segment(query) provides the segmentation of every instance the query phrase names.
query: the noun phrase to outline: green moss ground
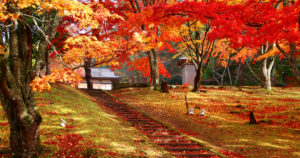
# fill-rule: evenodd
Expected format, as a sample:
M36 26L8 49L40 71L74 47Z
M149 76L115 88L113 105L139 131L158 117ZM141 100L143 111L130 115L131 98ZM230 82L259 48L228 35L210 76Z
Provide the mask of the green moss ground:
M59 144L63 142L56 139L71 134L78 134L84 137L79 143L78 150L66 149L72 152L81 152L78 154L85 156L90 155L104 157L137 157L141 156L154 157L171 157L168 153L158 146L151 144L147 138L139 133L135 128L131 127L128 123L124 122L112 113L104 110L87 96L79 91L66 86L54 86L50 92L36 93L36 102L39 110L43 117L43 121L40 127L41 140L46 149L43 154L43 157L50 157L54 155L59 155L59 149L58 144L66 147L69 145ZM0 108L0 147L8 147L9 143L9 125L7 125L7 121L2 108ZM67 127L64 128L59 126L61 118L67 121Z

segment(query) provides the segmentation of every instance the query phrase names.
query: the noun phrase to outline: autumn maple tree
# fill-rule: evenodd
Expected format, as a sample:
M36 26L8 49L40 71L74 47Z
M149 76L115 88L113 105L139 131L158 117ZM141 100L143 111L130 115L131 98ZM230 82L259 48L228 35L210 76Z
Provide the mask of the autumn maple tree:
M249 0L242 4L237 4L230 6L230 12L226 12L215 19L214 22L217 29L211 34L219 38L228 38L234 48L243 48L252 51L242 51L233 57L237 60L243 61L248 58L252 58L256 61L262 61L261 74L262 82L262 86L269 90L271 89L271 73L276 55L278 55L287 58L290 66L295 78L298 78L297 68L295 59L297 55L297 41L299 41L299 37L298 8L299 2L295 2L293 6L286 6L290 3L287 1L278 1L274 0L268 1L261 1ZM284 48L280 52L280 48ZM274 45L277 45L278 50ZM291 49L286 49L290 47Z
M214 31L214 26L213 22L216 17L227 9L226 4L214 1L189 1L185 1L181 3L176 3L172 5L163 5L152 7L151 10L152 15L148 19L149 21L153 21L153 23L162 25L172 31L167 31L168 35L166 41L168 40L173 41L178 43L177 51L179 51L176 56L181 55L181 54L187 57L188 61L195 66L196 75L194 81L194 86L193 91L197 91L201 83L203 73L209 64L211 57L218 53L221 49L216 50L216 42L218 38L213 36L209 36L210 33ZM156 18L157 20L151 20Z
M202 24L198 21L190 21L183 25L182 26L182 30L180 33L181 39L182 37L182 42L179 44L180 48L180 52L184 52L182 54L187 57L188 61L192 63L195 67L196 75L194 80L194 84L193 91L197 91L200 86L203 73L203 72L207 67L211 58L211 57L215 52L215 41L210 41L207 39L207 35L210 30L210 25L209 23L205 24Z
M163 71L163 69L158 68L164 66L159 63L159 52L165 48L170 44L166 43L170 40L167 39L168 34L171 30L159 21L154 22L148 19L154 14L156 14L152 8L158 5L161 6L168 6L177 2L173 0L166 0L162 1L158 0L145 0L141 1L137 0L131 0L127 1L121 0L116 1L117 5L116 12L124 18L125 22L119 25L118 33L126 37L131 37L135 36L136 40L140 41L139 53L143 53L147 54L149 64L148 65L149 70L143 72L150 72L149 76L151 77L150 87L155 90L159 89L159 83L160 71Z
M134 60L126 62L127 67L129 67L129 70L132 70L141 72L143 77L150 77L151 72L150 74L149 70L150 72L149 58L147 57L142 57L140 58L135 58ZM166 77L170 77L170 75L163 64L161 60L159 58L158 63L158 69L159 75ZM150 79L151 81L151 78Z
M77 1L60 0L52 1L26 0L20 1L1 1L0 6L1 31L0 38L1 53L0 56L0 94L1 104L7 116L10 126L10 148L14 157L37 157L40 147L39 126L42 122L42 118L36 106L34 98L33 89L41 89L49 87L41 86L45 78L41 79L35 78L43 64L49 50L48 45L50 45L51 49L60 58L62 62L66 62L61 55L50 41L53 36L53 31L58 26L57 21L64 16L71 16L76 23L78 29L97 28L101 25L94 17L105 19L114 16L106 9L101 5L93 6L98 9L92 9L91 6ZM45 79L50 82L61 81L69 81L71 72L67 69L64 71L60 71ZM76 36L69 40L71 44L76 42ZM92 45L94 41L89 41Z
M261 75L262 81L262 86L269 90L271 89L271 73L276 55L278 55L287 58L296 79L298 78L298 69L296 65L296 58L298 53L297 48L297 44L299 40L299 23L298 18L299 16L298 1L289 6L288 7L289 1L278 1L274 0L268 1L264 1L248 0L250 1L232 3L231 1L215 2L217 1L199 2L185 2L169 7L162 12L164 12L161 18L175 15L188 16L190 20L197 20L204 24L210 21L211 30L207 36L208 41L225 39L229 42L232 49L232 54L231 59L239 62L243 62L247 59L252 59L256 61L262 61ZM177 9L181 6L183 9L179 10ZM233 51L237 49L242 51ZM225 50L220 52L224 54ZM283 5L283 7L278 6ZM278 49L274 46L276 45Z

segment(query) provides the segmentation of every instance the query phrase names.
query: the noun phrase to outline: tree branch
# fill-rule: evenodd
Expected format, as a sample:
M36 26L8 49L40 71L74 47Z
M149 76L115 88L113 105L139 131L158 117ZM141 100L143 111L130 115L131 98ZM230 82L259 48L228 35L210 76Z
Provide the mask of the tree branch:
M254 72L250 64L246 61L245 62L248 68L253 75L257 81L261 82L261 80L259 76Z
M63 61L62 56L61 54L57 52L56 48L51 42L49 39L49 38L45 33L38 25L35 19L33 19L33 21L35 25L42 34L47 42L51 47L56 54L57 55L59 56L60 61L65 67L70 68L67 64Z
M281 51L286 58L287 58L287 54L280 46L276 41L276 46L278 49L279 51L280 49L280 53Z

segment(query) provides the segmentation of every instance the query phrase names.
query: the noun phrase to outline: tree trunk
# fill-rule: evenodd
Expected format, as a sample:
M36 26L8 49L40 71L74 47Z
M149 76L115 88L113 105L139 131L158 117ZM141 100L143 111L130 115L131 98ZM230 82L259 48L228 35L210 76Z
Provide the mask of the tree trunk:
M261 86L266 89L270 91L272 87L271 84L271 75L272 69L274 65L275 59L275 57L271 57L271 61L268 65L268 58L263 59L261 70L262 76L262 83L261 81L262 85ZM267 46L263 45L262 45L260 50L260 54L262 55L266 53L267 53L268 49L268 44Z
M289 6L289 0L283 0L283 5L285 6Z
M151 74L150 75L151 82L150 83L150 88L153 90L159 90L159 86L160 86L159 82L159 78L158 61L158 52L154 49L153 49L147 52L147 54L149 59L150 71ZM140 1L136 0L134 1L129 1L134 13L141 13L143 8L142 5L143 4L144 7L148 7L149 6L154 5L159 2L154 0L148 1L143 0L141 4ZM144 31L146 31L145 24L142 24L140 28ZM157 36L160 36L158 29L157 31ZM167 1L163 2L161 3L167 3L165 2Z
M42 122L42 118L37 109L35 104L34 95L31 89L30 85L35 75L32 65L32 32L25 24L25 19L20 16L16 30L12 28L9 35L9 56L0 55L0 100L10 125L10 146L13 158L14 157L26 158L37 157L40 145L39 132L39 126Z
M48 44L49 44L46 39L43 39L39 44L38 49L37 58L36 70L36 75L38 76L42 76L42 71L45 67L48 61ZM42 18L44 19L42 20L48 21L48 22L42 23L43 26L42 27L45 32L48 36L49 38L50 34L50 26L49 22L51 15L49 14L44 14ZM47 37L43 37L41 38L45 38Z
M259 74L254 71L249 63L250 62L245 61L246 65L250 72L253 76L255 78L251 78L256 81L263 87L263 82L261 76L257 75Z
M241 72L242 72L241 68L242 64L240 62L239 65L237 69L236 75L234 83L235 86L237 86L238 81L240 77Z
M201 84L202 76L203 72L202 71L202 67L198 67L197 69L196 67L196 75L194 81L194 87L192 91L195 92L198 90Z
M38 156L40 148L39 126L42 122L42 118L38 111L37 111L34 99L33 94L30 89L29 85L27 91L23 90L15 90L20 92L22 91L26 94L18 93L13 96L8 98L6 97L2 97L1 100L4 111L5 110L10 126L10 147L12 152L12 156L15 157L29 158ZM23 97L27 97L24 100Z
M189 112L189 108L188 103L187 93L185 96L186 110L186 114L190 113Z
M294 54L297 53L296 45L294 43L290 43L290 51L289 56L283 49L279 49L285 56L288 59L289 65L293 74L298 85L300 86L300 71L297 65L296 58L295 60ZM284 7L289 6L290 2L289 0L283 0L283 5L286 6ZM298 21L299 26L300 24L300 14L299 12ZM299 30L300 32L300 27Z
M224 68L224 70L222 74L221 76L220 74L220 86L224 86L224 78L227 68L228 67Z
M37 57L36 58L37 61L36 70L35 69L37 76L41 76L41 72L45 67L46 71L45 74L48 75L50 75L51 71L50 73L49 52L52 50L47 48L49 44L45 37L41 37L43 38L39 44L38 49ZM60 21L58 17L59 17L58 13L54 12L50 12L48 13L43 15L43 18L42 16L43 21L42 28L47 36L48 40L50 40L54 38L57 32L56 29L58 26ZM53 19L50 17L54 16L55 18Z
M48 50L46 54L45 52L45 66L46 72L45 73L46 75L50 75L51 73L50 67L49 56L49 52Z
M273 66L275 61L275 57L272 57L271 61L268 66L268 58L263 59L263 63L261 68L262 70L262 88L264 88L270 91L272 87L271 84L271 74ZM267 52L267 48L266 48L263 46L261 46L261 54L265 54Z
M262 69L262 79L263 83L262 87L268 90L271 90L271 73L273 66L273 65L275 58L274 57L269 65L268 67L267 64L267 59L264 59L263 62L261 69Z
M290 44L290 52L289 57L287 57L289 64L290 67L294 77L295 77L295 79L298 85L300 85L300 73L299 69L297 65L297 62L294 56L295 53L297 53L296 45L294 44Z
M230 86L232 86L232 80L230 71L229 67L229 63L228 61L227 69L228 75Z
M150 88L154 90L158 90L159 84L159 79L158 62L158 54L153 48L152 50L147 52L147 54L149 59L150 71L151 69L150 74L151 72L150 77L151 77Z
M90 67L91 63L91 59L86 59L84 65L85 74L85 78L87 83L87 88L89 89L93 89L93 85L91 81L92 76L91 75L91 69Z

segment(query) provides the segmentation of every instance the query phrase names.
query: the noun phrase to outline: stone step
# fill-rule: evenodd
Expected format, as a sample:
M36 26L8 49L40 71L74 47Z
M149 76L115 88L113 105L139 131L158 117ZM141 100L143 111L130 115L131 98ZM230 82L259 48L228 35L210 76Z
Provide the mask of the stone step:
M198 145L201 146L199 144L191 143L158 143L158 145L167 146L194 146Z
M130 112L128 109L124 108L111 108L112 110L119 111L126 111Z
M146 117L147 118L145 115L137 114L128 113L124 114L126 113L122 114L124 113L118 113L118 114L123 116L126 117Z
M165 130L161 131L149 130L145 130L147 131L139 129L141 131L146 135L176 135L178 134L172 131Z
M110 109L120 117L124 120L129 122L133 126L148 137L152 142L162 146L173 155L176 157L211 157L215 155L211 155L209 151L204 150L202 146L193 142L175 131L172 130L160 123L128 106L125 104L121 103L117 100L102 91L94 90L90 91L86 90L87 93L95 98L98 102L102 102L102 105Z
M135 125L140 127L144 127L147 128L145 127L156 126L163 126L163 125L156 122L131 122L132 125Z
M190 143L190 141L186 139L179 139L179 138L175 140L174 139L172 140L166 140L166 138L163 142L162 139L151 139L151 142L158 144L159 143ZM158 140L160 141L157 141Z
M171 154L177 157L191 157L195 158L200 157L214 157L214 155L208 154Z
M129 114L135 111L131 109L121 108L111 108L111 109L116 111L118 113L127 113Z
M150 134L146 136L153 138L154 137L161 138L159 137L170 138L181 138L182 139L186 137L179 135L156 135Z
M135 126L136 128L141 129L154 128L164 128L164 126L160 125L153 125L149 126Z
M126 120L127 121L130 122L134 124L134 123L139 123L139 124L157 124L158 123L151 120ZM124 119L125 120L125 119Z
M202 151L205 150L201 147L195 148L179 147L166 147L165 149L168 151Z
M129 120L146 120L153 121L148 119L150 118L142 117L135 117L129 116L131 117L125 116L120 116L123 118Z
M140 130L145 131L150 131L163 132L174 132L172 131L167 128L163 127L164 128L143 128Z
M152 140L159 143L168 142L174 142L187 141L187 139L183 139L179 138L178 139L174 138L175 139L167 138L155 138L153 139L152 137Z
M137 121L144 122L150 122L153 120L146 118L125 118L125 120L129 121L133 121L133 122Z
M141 127L139 128L151 128L153 125L154 129L156 126L157 128L160 127L164 128L166 126L163 126L163 125L153 121L131 121L130 120L131 124Z

